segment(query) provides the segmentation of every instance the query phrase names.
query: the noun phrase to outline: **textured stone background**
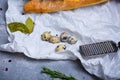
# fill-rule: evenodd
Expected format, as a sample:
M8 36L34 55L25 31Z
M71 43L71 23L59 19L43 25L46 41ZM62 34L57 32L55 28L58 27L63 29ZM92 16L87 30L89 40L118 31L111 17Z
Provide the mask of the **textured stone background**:
M45 66L52 69L57 70L58 70L69 75L71 75L75 77L79 80L98 80L97 78L87 73L84 69L80 63L80 61L79 60L73 61L60 61L44 60L34 60L27 57L22 54L9 53L5 52L0 52L0 80L54 80L49 77L49 76L45 74L41 74L40 72L43 66ZM5 12L7 9L7 0L0 0L0 44L3 44L8 42L7 37L8 36L6 31L5 20ZM56 80L60 80L58 79L53 79Z

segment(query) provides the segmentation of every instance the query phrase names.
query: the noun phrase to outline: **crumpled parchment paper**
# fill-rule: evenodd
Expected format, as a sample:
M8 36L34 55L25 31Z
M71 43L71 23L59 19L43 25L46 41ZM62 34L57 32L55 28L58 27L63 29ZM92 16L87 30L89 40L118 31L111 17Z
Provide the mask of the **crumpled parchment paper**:
M36 59L51 59L55 60L70 59L74 60L78 58L81 62L86 70L90 73L95 75L101 78L110 80L119 79L120 77L120 63L119 65L120 59L120 52L104 55L98 56L100 57L88 58L83 58L79 52L79 45L81 45L91 43L108 40L112 40L116 42L117 44L120 40L120 12L119 7L120 9L120 3L115 1L114 0L107 3L96 5L94 6L81 8L67 11L62 11L54 13L50 13L38 14L35 13L22 15L23 11L23 5L24 5L26 1L24 0L8 0L8 9L6 13L6 20L7 24L11 22L22 22L24 23L28 17L31 17L35 23L35 27L33 32L31 34L27 35L24 34L18 31L13 33L10 32L8 28L7 29L9 36L8 38L9 42L8 44L4 44L0 46L0 50L4 51L15 52L23 53L27 56ZM74 45L72 45L65 43L67 47L66 51L58 53L55 52L55 47L59 44L52 44L41 40L41 34L45 31L51 31L52 35L56 35L56 34L60 35L63 32L67 32L71 35L75 36L80 40Z

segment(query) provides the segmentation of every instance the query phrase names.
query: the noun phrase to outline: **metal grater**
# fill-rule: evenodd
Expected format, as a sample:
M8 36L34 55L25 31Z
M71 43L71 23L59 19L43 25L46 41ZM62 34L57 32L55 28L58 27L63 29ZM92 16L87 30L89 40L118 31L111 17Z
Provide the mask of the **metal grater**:
M81 55L86 56L90 56L103 54L117 52L118 51L118 47L120 47L120 42L119 42L117 47L117 44L115 42L111 41L106 41L102 42L96 43L84 45L79 46L79 50L81 54Z

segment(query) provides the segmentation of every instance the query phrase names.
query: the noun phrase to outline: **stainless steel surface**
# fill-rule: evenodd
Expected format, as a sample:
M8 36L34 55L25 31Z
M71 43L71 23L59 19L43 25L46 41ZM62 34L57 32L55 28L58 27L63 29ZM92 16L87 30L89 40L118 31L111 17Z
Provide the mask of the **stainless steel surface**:
M65 60L67 61L60 61L44 60L37 60L31 59L22 54L18 53L12 53L4 52L0 52L0 80L54 80L52 79L48 76L49 75L43 74L40 72L42 68L42 67L46 66L45 67L51 68L51 69L60 71L69 75L71 75L78 79L79 80L98 80L98 79L91 75L86 72L80 63L80 61L79 60L73 61ZM7 0L0 0L0 8L3 8L0 11L0 44L3 44L8 42L7 37L8 36L6 31L5 20L5 12L7 8ZM56 80L60 80L58 79L53 79Z

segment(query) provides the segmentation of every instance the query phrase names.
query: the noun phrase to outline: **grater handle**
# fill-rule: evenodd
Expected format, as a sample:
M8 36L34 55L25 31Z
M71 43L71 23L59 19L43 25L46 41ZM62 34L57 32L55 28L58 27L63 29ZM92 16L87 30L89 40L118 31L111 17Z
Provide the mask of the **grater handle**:
M120 49L120 42L118 42L118 46Z

